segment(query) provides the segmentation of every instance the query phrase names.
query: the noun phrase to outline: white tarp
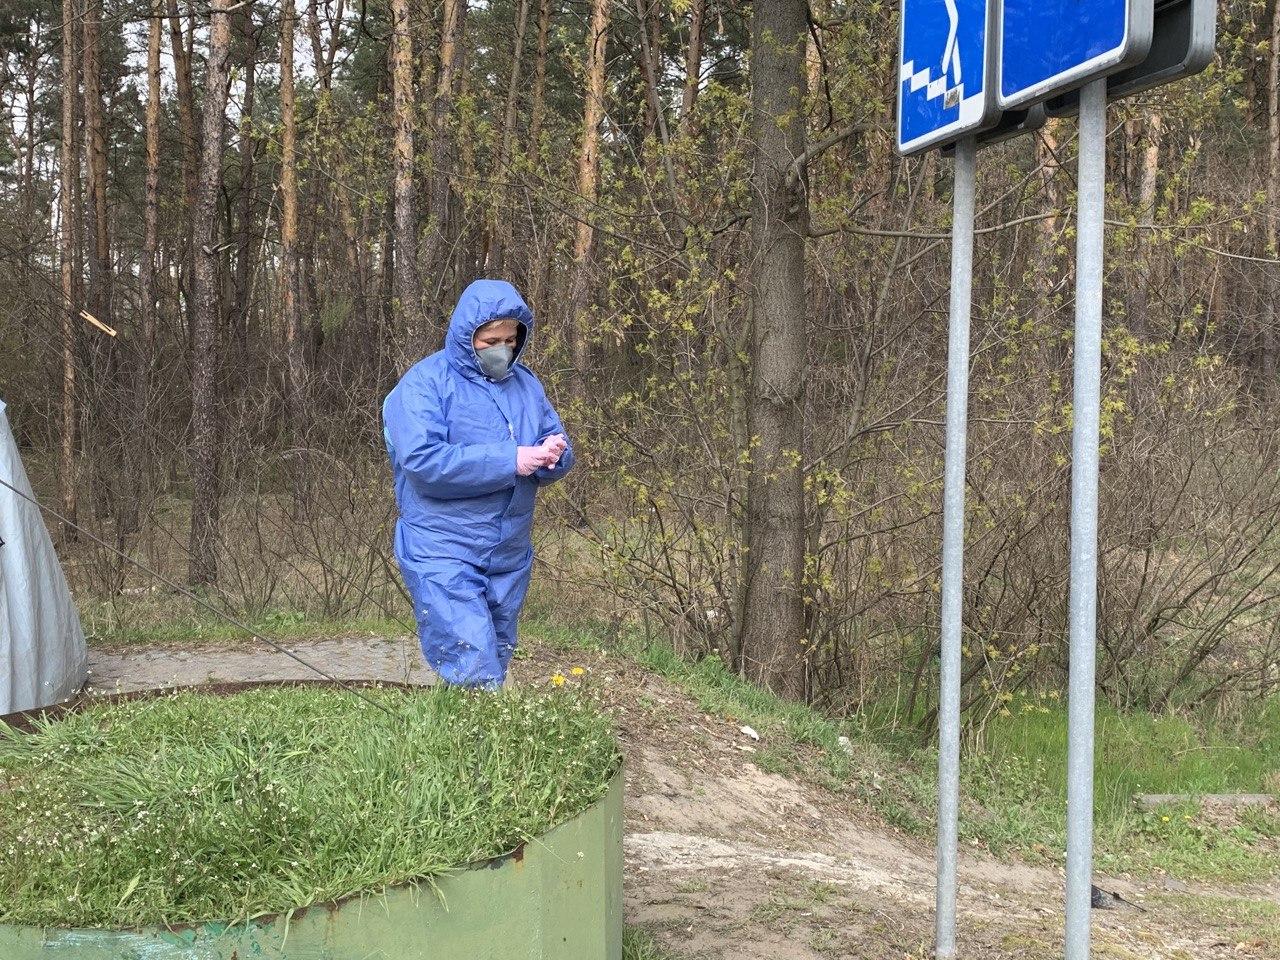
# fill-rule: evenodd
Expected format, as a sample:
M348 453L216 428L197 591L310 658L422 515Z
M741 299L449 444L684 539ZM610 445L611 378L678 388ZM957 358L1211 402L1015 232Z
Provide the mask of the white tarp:
M81 688L87 676L87 651L80 620L39 508L0 485L0 714L50 705L65 700ZM30 497L32 492L5 413L5 404L0 400L0 477Z

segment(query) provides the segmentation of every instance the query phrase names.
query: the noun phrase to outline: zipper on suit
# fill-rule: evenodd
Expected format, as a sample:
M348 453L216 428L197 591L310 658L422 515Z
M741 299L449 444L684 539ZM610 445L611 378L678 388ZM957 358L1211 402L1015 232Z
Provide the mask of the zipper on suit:
M488 386L486 391L498 409L502 417L508 428L509 437L512 441L516 439L514 425L507 412L499 401L496 393L497 387L495 382L486 376L485 380Z

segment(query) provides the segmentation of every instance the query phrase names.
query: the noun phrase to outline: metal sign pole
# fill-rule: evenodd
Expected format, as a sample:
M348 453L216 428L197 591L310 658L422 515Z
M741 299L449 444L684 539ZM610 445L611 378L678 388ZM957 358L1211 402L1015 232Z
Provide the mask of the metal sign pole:
M1091 867L1092 861L1098 499L1106 148L1107 80L1097 78L1080 90L1076 317L1074 347L1072 498L1071 530L1070 633L1065 960L1088 960L1090 949Z
M972 135L958 141L955 153L948 365L941 605L941 675L939 709L939 798L937 836L936 958L950 960L956 956L956 906L960 738L960 706L967 411L974 238L976 141Z

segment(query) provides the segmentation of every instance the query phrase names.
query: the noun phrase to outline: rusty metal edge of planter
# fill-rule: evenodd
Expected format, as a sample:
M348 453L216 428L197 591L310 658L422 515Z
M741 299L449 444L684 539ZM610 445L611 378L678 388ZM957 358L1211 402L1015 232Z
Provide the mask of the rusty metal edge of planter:
M426 880L306 906L234 925L222 922L125 930L0 925L0 960L379 960L621 960L622 886L623 769L618 767L603 798L572 819L502 855ZM107 697L93 697L0 718L22 730L37 716L60 716L93 703L116 702L172 693L174 687ZM325 685L309 681L269 681L222 686L221 694L266 687Z

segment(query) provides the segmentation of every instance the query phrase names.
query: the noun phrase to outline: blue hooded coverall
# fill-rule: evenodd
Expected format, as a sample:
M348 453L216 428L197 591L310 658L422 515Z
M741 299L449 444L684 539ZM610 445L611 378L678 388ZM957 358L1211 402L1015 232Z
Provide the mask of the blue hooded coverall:
M472 343L477 328L494 319L513 318L521 324L515 356L517 362L533 336L533 314L514 287L504 281L478 280L466 288L453 312L444 348L411 367L383 403L384 435L394 474L394 486L400 513L393 547L414 606L423 653L430 666L449 684L492 688L502 684L517 643L516 623L528 589L533 559L531 531L537 489L566 475L574 461L572 447L566 449L555 468L542 468L530 477L517 476L517 446L533 445L564 429L539 380L528 368L515 361L505 377L497 382L484 375Z

